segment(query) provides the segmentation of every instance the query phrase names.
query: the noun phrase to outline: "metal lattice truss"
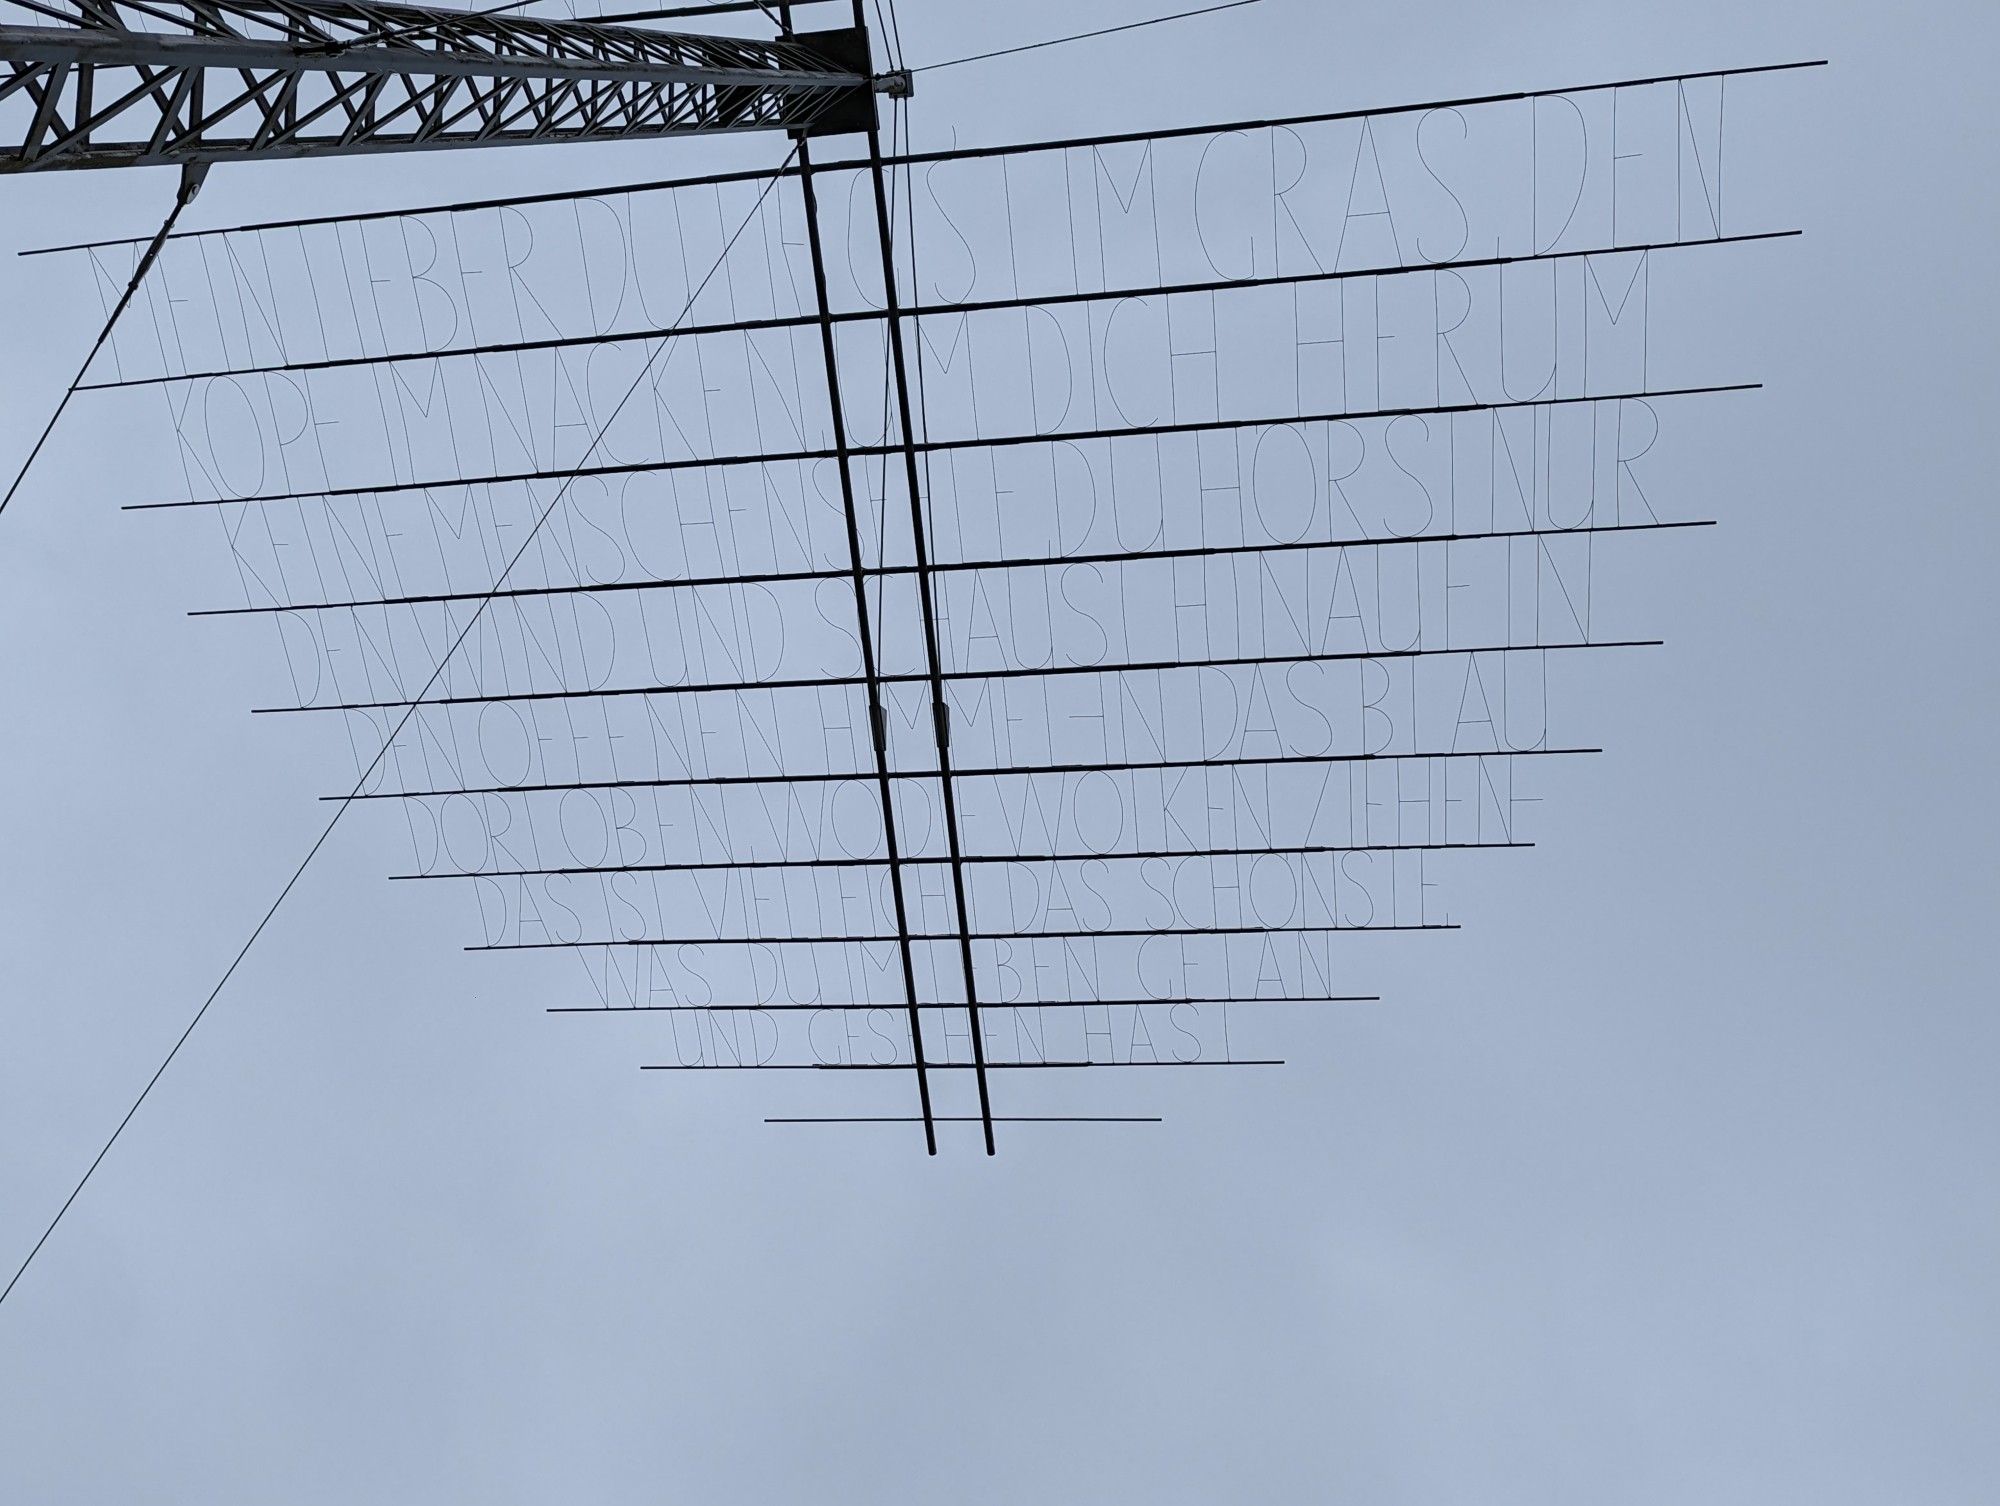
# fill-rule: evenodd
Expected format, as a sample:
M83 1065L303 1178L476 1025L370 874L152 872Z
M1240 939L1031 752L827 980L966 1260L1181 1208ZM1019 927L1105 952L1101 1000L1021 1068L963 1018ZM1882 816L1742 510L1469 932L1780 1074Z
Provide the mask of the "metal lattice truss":
M577 140L601 140L811 126L869 99L870 80L809 43L663 33L642 28L332 0L5 0L0 5L0 171L210 162Z

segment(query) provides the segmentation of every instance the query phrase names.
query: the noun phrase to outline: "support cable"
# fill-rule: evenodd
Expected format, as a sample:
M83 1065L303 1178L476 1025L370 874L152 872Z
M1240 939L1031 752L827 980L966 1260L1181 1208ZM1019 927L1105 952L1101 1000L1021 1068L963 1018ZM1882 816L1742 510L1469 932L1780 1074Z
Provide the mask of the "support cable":
M1225 2L1196 9L1148 18L1119 25L913 67L905 70L912 73L937 70L969 63L1028 52L1087 39L1115 34L1173 21L1243 7L1261 0L1225 0Z
M207 172L207 163L184 165L175 199L160 228L146 246L123 293L109 315L81 365L0 502L0 514L5 512L71 400L82 386L87 373L158 257L182 212L197 195Z
M424 686L326 824L201 1005L0 1293L0 1303L4 1303L94 1174L327 841L418 708L479 621L494 596L490 593L481 599L443 655ZM771 187L781 180L775 175L722 249L715 263L689 297L681 317L687 314L726 261L737 240L761 212ZM493 593L500 590L568 492L574 477L565 483L537 519L494 582ZM663 338L597 432L580 460L588 460L667 347ZM802 141L793 154L804 151Z

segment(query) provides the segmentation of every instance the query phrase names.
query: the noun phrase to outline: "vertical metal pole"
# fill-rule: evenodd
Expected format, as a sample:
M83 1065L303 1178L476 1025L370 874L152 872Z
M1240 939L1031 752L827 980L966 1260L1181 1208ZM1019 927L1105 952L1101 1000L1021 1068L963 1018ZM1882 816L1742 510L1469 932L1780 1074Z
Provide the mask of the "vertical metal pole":
M850 557L850 568L866 688L871 741L874 747L893 902L906 994L913 1053L928 1153L938 1154L909 925L902 881L902 864L888 759L886 718L866 592L866 578L851 468L849 446L828 295L822 241L809 145L801 139L798 156L831 417Z
M933 722L945 828L958 924L958 940L986 1153L995 1154L994 1131L979 1010L953 774L950 753L950 723L940 655L923 498L919 482L911 399L893 253L892 225L887 202L885 165L879 129L871 118L867 135L881 258L888 343L894 378L910 512L918 594L925 636ZM853 0L856 27L865 25L862 0Z

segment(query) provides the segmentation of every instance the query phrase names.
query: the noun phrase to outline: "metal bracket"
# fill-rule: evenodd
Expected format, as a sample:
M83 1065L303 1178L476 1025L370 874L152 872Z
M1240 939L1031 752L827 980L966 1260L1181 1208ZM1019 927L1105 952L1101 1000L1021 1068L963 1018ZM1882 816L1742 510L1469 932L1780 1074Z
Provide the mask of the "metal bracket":
M793 33L788 39L815 55L829 72L857 74L870 81L870 87L844 91L805 126L792 129L793 137L814 138L827 135L862 133L878 126L875 98L878 81L873 69L869 30L864 25L820 31Z

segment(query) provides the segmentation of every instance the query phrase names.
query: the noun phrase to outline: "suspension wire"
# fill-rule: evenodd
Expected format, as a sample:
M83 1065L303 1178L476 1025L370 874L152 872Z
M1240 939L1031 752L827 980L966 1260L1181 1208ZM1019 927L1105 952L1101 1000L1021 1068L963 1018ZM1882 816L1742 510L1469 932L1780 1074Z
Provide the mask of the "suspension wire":
M902 47L898 20L892 0L877 0L872 0L877 17L878 27L887 46L891 71L903 71Z
M1225 3L1140 20L1119 25L1035 42L978 54L915 66L906 70L912 73L936 70L968 63L1023 53L1082 40L1114 34L1168 22L1256 4L1261 0L1225 0Z
M347 796L336 805L332 816L132 1104L0 1294L0 1303L4 1303L75 1201L285 901L425 699L574 483L572 474L541 513L488 592L481 596L467 621ZM773 175L700 284L692 291L679 318L685 318L722 266L745 230L759 217L772 188L783 178ZM663 337L579 459L579 466L595 452L625 406L638 391L668 345ZM794 145L783 166L789 166L803 143Z
M175 199L161 225L138 260L126 288L111 311L92 346L0 502L0 514L10 504L70 402L84 382L86 375L162 250L182 212L197 195L207 171L205 162L184 166Z

